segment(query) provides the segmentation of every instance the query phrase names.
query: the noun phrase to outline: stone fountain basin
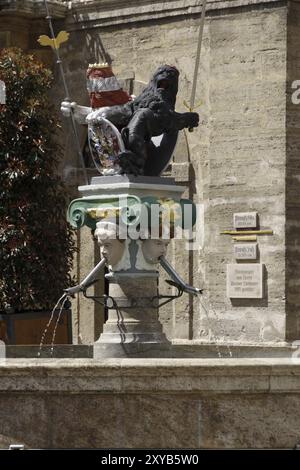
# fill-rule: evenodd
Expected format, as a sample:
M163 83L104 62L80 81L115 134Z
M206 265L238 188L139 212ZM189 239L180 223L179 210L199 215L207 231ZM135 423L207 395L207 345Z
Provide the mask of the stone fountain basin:
M163 358L219 358L249 358L290 358L296 355L300 344L300 340L298 346L291 343L251 343L247 344L231 343L218 343L218 345L211 343L207 343L196 340L176 340L172 342L171 351L158 350L154 352L152 357ZM87 345L55 345L51 355L51 347L46 345L42 348L41 358L93 358L94 344ZM22 346L8 345L6 348L6 356L9 358L38 358L39 346L35 345L26 345ZM300 347L299 349L299 358L300 356Z
M99 360L78 358L32 359L1 359L0 364L0 448L7 448L9 444L24 444L26 448L157 448L172 449L191 448L293 448L300 442L300 359L272 357L208 358L113 359Z

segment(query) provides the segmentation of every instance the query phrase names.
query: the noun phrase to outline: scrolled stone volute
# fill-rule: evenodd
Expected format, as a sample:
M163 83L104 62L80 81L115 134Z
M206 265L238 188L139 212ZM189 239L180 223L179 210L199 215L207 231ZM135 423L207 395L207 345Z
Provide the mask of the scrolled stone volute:
M68 220L72 227L78 229L82 227L86 224L87 220L87 216L86 209L85 207L80 207L77 205L73 205L72 202L69 207L67 216Z

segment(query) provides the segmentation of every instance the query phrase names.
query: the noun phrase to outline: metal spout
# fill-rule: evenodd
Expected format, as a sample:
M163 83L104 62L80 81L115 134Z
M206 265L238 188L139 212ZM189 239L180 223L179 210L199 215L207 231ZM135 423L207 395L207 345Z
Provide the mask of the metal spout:
M74 295L74 294L79 292L83 292L91 285L98 280L96 278L99 272L105 264L107 259L103 258L93 269L84 279L81 283L77 285L64 290L64 292L68 295Z
M166 257L162 256L159 259L160 264L163 268L170 276L172 279L183 291L192 295L197 295L202 294L202 290L189 285L185 283L185 282L174 269L171 265L165 258Z

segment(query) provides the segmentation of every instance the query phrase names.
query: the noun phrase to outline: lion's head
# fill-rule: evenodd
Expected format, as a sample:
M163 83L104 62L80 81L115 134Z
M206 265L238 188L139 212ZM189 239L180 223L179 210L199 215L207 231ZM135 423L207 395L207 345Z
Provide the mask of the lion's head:
M134 103L135 107L149 107L149 105L153 99L159 99L163 101L173 108L175 107L176 97L178 91L178 87L179 71L173 66L167 65L163 65L158 68L151 79L148 85L139 96L135 99Z

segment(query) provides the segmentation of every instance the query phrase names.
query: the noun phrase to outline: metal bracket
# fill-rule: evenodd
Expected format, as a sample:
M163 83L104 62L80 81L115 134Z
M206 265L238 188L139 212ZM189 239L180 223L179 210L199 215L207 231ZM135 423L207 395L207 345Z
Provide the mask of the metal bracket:
M177 294L173 295L160 295L153 297L153 300L157 300L158 302L156 306L159 308L176 299L182 296L184 291L183 290L180 285L175 282L171 280L166 280L165 282L174 287L176 287L177 290ZM159 303L159 301L160 299L168 299L164 301L165 302Z
M115 298L111 296L107 295L97 296L87 294L87 289L83 290L83 294L87 299L91 299L109 309L115 309L126 308L126 309L154 307L159 308L176 299L182 296L184 292L180 285L175 282L170 280L166 280L167 283L177 289L177 294L173 295L160 295L152 297L143 297L139 299L132 299ZM163 299L167 299L160 303L158 302ZM142 302L138 301L142 300Z

